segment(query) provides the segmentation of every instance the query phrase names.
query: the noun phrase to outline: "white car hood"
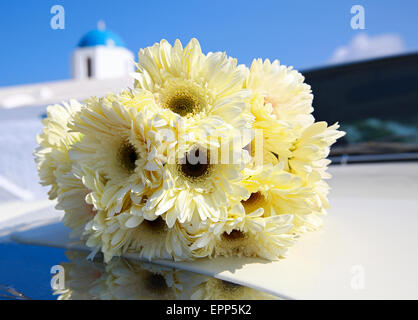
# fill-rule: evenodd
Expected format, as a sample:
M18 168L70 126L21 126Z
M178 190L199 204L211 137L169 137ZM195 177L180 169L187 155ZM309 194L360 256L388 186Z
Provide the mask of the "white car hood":
M303 235L296 245L291 249L287 258L276 262L270 262L258 259L236 258L207 259L191 262L157 261L161 264L201 273L260 289L286 298L301 299L418 299L418 251L416 246L418 242L418 162L350 165L342 166L331 166L329 171L334 177L329 181L332 188L330 195L331 208L328 215L324 217L324 224L321 230ZM26 243L48 245L69 248L71 244L68 238L68 229L54 219L52 223L12 234L12 239ZM73 247L84 248L73 243ZM132 258L136 258L133 254L128 256Z

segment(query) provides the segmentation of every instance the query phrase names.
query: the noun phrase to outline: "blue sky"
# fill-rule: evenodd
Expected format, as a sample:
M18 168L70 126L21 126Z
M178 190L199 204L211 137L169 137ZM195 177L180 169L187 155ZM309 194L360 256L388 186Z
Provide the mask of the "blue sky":
M384 35L363 50L370 51L378 45L380 50L391 47L395 36L397 51L418 51L418 21L416 17L418 10L418 2L413 0L397 1L283 1L277 0L231 1L223 0L199 1L149 1L140 0L132 1L80 0L54 1L2 0L0 4L0 35L1 39L0 62L0 86L49 81L70 78L70 56L83 34L96 27L98 20L103 19L109 29L119 34L131 50L135 52L164 38L172 42L178 37L185 44L193 37L199 38L203 51L225 51L242 63L249 65L253 58L260 57L280 60L283 64L291 65L301 70L328 64L338 48L343 48L343 56L356 55L355 39L361 32L366 40ZM362 4L365 9L366 29L361 31L350 29L351 9L354 4ZM65 30L53 30L50 26L51 17L50 8L57 3L65 8Z

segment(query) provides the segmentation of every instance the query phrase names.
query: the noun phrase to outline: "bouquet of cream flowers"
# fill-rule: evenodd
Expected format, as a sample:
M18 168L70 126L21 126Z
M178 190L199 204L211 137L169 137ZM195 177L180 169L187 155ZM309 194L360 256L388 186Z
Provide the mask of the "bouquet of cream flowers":
M140 51L133 88L99 98L93 97L83 102L71 101L67 104L49 106L42 133L37 138L39 146L34 152L42 185L50 185L49 197L57 200L57 208L64 210L64 222L92 251L92 255L102 251L106 262L127 252L137 254L139 258L186 260L219 256L254 256L272 260L280 259L301 234L318 228L328 206L327 195L329 188L324 179L330 178L326 172L330 147L343 134L336 123L329 127L326 122L315 122L312 112L313 94L300 73L275 61L255 59L249 69L222 52L203 54L197 40L193 38L184 49L178 39L173 46L164 40Z

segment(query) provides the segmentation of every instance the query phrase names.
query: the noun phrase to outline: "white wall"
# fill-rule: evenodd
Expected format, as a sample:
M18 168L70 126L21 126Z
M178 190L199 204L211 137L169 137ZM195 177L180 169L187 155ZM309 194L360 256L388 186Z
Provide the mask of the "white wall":
M87 65L87 60L90 56L91 60L92 78L99 79L120 78L134 71L134 67L133 63L134 59L132 52L122 47L96 46L95 47L77 48L74 52L72 62L72 70L73 78L78 79L84 79L88 78Z

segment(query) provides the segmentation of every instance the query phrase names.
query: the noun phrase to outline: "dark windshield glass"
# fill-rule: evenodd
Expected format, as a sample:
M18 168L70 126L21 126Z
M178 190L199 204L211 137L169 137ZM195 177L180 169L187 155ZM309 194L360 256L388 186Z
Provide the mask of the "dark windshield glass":
M338 121L341 125L341 129L347 132L346 136L339 140L333 149L331 155L352 154L418 152L418 54L412 54L403 56L375 60L305 72L306 80L312 87L314 97L315 117L319 120L324 120L331 124Z

